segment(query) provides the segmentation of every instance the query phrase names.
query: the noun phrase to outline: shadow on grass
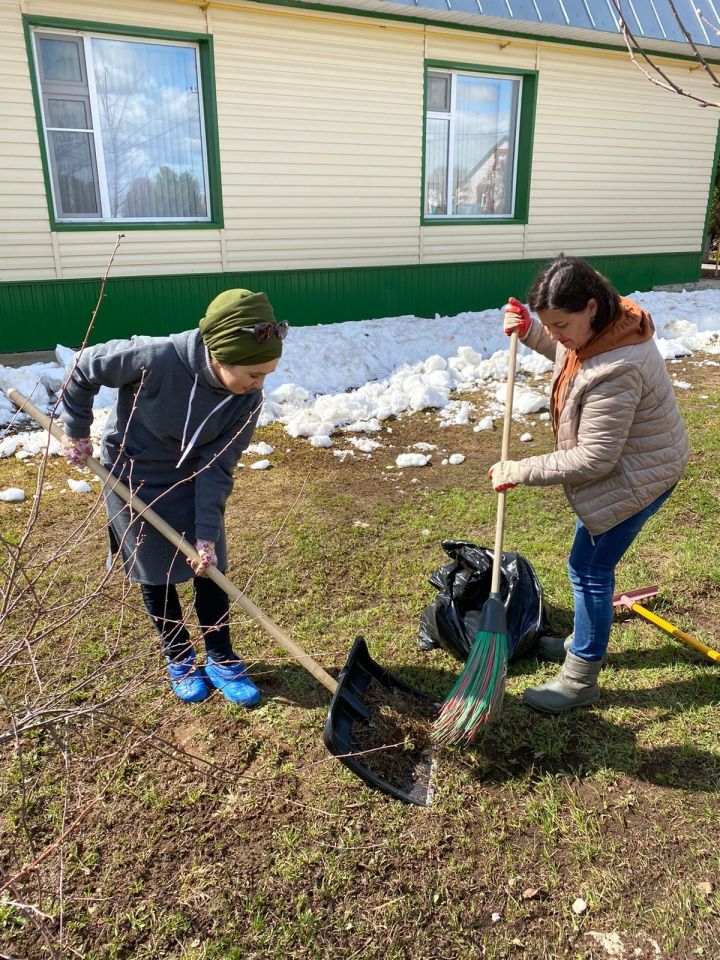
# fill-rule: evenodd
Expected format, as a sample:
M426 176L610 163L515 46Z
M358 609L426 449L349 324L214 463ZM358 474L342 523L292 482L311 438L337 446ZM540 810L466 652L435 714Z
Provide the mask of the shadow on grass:
M608 650L608 667L617 670L655 670L665 668L674 664L685 664L689 666L706 666L720 678L720 666L702 653L677 640L659 647L641 647L619 651L613 649L611 644ZM511 676L531 675L542 669L548 667L549 663L531 654L511 663L508 670Z
M639 690L613 689L612 684L605 681L601 700L594 708L578 710L554 718L528 709L517 696L507 696L502 721L495 728L489 728L472 755L477 778L494 784L525 778L536 780L548 775L581 778L609 770L660 786L715 792L720 788L720 756L688 742L642 746L638 736L647 733L647 723L634 717L622 724L609 720L603 711L609 708L653 711L652 724L667 723L687 712L695 712L699 707L715 705L720 698L720 677L710 668L709 674L693 679Z
M678 651L683 652L690 662L711 660L680 640L671 642L662 647L644 650L613 652L613 643L617 638L617 630L621 631L635 622L645 622L642 617L626 610L621 610L615 617L610 640L609 653L612 665L624 669L631 669L657 667L676 660ZM546 610L553 625L549 635L566 637L573 632L573 611L567 609L546 604ZM673 619L672 611L665 610L665 604L651 600L644 605L648 610ZM658 627L657 634L664 635L663 631Z
M720 757L688 743L643 747L637 741L648 722L630 716L626 723L611 722L603 711L614 708L652 713L652 724L670 724L685 713L720 702L720 672L707 660L707 672L692 679L636 689L619 689L614 686L612 671L603 674L601 702L593 708L552 717L528 709L517 695L507 695L501 721L479 736L476 747L466 755L478 779L497 784L520 779L538 779L549 774L579 778L607 769L661 786L714 792L720 788ZM297 663L291 662L268 666L257 663L252 675L266 696L308 709L328 707L332 695ZM444 667L430 653L427 666L383 664L389 671L423 692L441 701L449 693L463 665ZM701 655L674 645L611 655L613 668L654 670L683 658L696 664ZM531 657L510 664L511 676L531 675L548 666Z

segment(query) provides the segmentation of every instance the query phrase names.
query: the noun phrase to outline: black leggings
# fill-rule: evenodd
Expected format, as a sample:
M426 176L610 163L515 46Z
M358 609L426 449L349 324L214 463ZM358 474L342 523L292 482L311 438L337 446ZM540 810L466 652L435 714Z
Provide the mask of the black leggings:
M183 622L183 616L175 584L141 584L140 586L146 609L160 637L164 654L172 660L185 660L193 651L189 633ZM230 638L228 596L219 586L205 577L194 577L194 606L205 642L207 654L217 661L235 660Z

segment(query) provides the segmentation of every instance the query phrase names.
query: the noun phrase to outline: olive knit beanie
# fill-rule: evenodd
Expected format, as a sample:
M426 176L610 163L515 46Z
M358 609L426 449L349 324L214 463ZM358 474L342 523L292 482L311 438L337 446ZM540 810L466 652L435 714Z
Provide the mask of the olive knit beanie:
M272 307L265 293L261 292L256 293L243 289L229 289L218 295L209 305L199 324L201 336L214 360L223 364L248 366L265 363L280 357L282 352L282 340L273 334L264 342L259 342L252 332L245 332L242 328L252 327L259 323L276 323Z

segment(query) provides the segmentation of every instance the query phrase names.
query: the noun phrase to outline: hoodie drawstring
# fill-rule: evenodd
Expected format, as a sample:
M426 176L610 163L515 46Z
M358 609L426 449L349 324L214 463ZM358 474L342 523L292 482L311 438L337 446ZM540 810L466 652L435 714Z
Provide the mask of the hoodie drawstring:
M195 375L193 386L190 393L187 411L181 444L181 451L182 455L175 468L179 468L191 451L200 433L207 422L216 412L232 399L233 395L230 394L218 403L206 417L195 431L186 447L186 436L191 414L192 403L195 395L199 376Z

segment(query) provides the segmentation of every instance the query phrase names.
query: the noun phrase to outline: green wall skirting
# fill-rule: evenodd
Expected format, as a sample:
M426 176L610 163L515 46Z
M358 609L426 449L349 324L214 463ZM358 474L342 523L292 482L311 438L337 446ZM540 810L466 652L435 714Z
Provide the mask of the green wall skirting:
M269 271L109 278L90 343L137 334L163 335L195 326L209 301L224 288L241 287L268 292L277 316L297 326L409 314L418 316L453 315L463 311L500 307L510 295L524 297L536 272L549 261L548 259L309 270ZM83 280L0 282L0 353L52 349L59 343L73 347L82 341L101 287L98 279ZM621 294L650 289L655 285L696 281L700 276L701 256L700 252L589 257L590 262L610 278Z

